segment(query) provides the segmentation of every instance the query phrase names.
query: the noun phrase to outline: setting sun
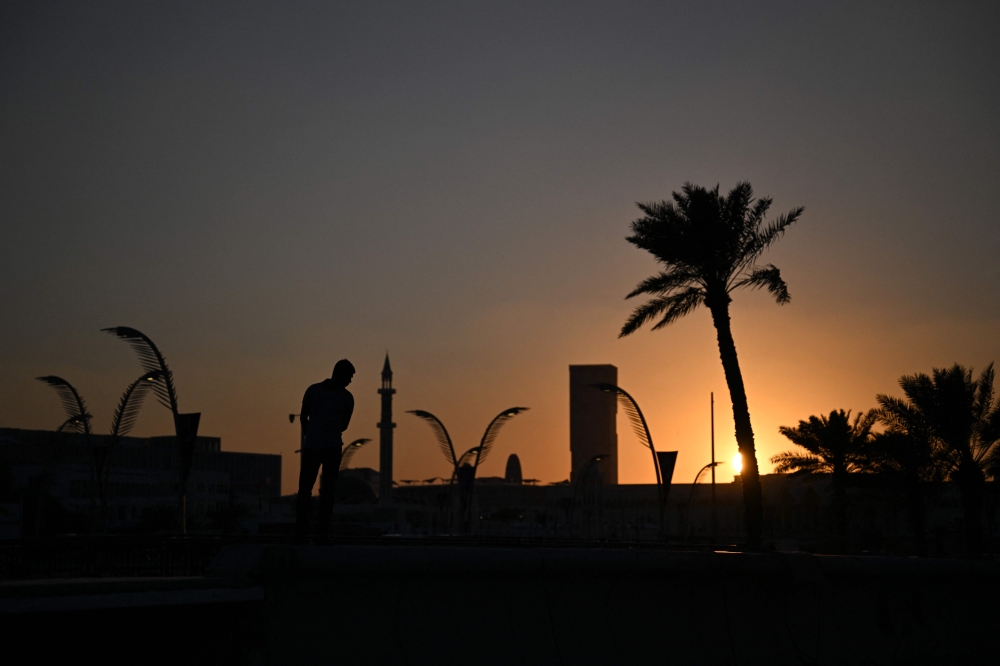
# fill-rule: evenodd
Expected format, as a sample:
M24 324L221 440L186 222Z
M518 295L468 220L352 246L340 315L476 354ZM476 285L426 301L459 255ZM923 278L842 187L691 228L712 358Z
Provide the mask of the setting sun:
M741 455L738 451L732 459L732 465L736 474L741 474L742 470L742 459Z

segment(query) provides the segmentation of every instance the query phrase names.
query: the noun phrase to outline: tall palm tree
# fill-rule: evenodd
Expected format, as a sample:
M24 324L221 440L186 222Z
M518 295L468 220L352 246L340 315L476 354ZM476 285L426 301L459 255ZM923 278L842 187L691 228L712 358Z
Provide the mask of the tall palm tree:
M623 326L619 338L631 334L648 322L658 319L652 330L661 329L703 305L709 309L715 326L721 359L732 402L737 443L743 460L742 472L745 518L749 547L759 548L762 528L761 486L746 392L731 330L729 308L734 290L744 287L767 289L781 305L790 301L789 291L776 266L756 264L761 255L802 213L802 208L796 208L765 225L765 217L773 201L767 197L755 199L749 182L740 182L725 196L720 196L718 185L712 190L686 183L681 193L673 192L673 202L637 203L644 216L631 223L632 235L626 238L630 243L651 253L665 268L660 273L644 280L626 298L646 295L652 297L635 310Z
M831 474L834 493L834 505L838 536L842 550L846 547L847 525L846 491L849 474L868 470L868 450L872 435L871 431L877 416L875 412L859 412L851 422L850 413L841 409L833 411L827 416L810 416L808 421L800 421L796 427L780 426L779 432L807 452L787 451L773 456L771 460L776 472L806 474L826 473Z
M976 380L971 369L957 364L947 369L933 369L931 376L924 373L904 376L898 381L905 395L905 400L879 394L877 399L887 418L908 419L919 422L938 447L949 472L949 477L957 484L961 497L964 516L965 547L968 554L974 556L981 554L983 549L982 521L986 477L995 475L1000 454L1000 401L994 390L995 373L991 362Z

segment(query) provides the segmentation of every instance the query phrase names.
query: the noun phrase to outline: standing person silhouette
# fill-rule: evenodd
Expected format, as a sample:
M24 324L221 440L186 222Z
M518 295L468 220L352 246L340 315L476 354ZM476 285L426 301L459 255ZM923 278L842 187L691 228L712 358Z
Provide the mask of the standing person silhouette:
M354 410L354 397L346 388L351 382L356 370L348 359L341 359L335 365L331 378L310 386L304 394L300 417L302 438L300 475L296 510L296 540L300 543L305 543L307 539L312 490L321 466L319 521L317 532L317 543L322 544L327 542L342 451L342 434L349 425Z

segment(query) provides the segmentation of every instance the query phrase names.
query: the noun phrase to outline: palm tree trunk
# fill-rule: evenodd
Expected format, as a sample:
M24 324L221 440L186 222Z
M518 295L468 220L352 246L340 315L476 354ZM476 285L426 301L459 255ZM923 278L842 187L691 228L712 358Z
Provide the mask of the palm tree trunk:
M720 355L733 407L736 440L742 459L742 479L745 520L749 548L755 550L760 548L762 532L762 494L752 428L745 388L731 331L728 304L729 300L727 295L724 302L713 304L710 309L717 334Z
M914 537L917 557L926 557L926 512L922 487L919 480L912 480L907 483L907 491L908 507L912 530Z
M847 554L847 512L846 489L846 469L836 469L841 466L836 464L833 476L834 507L835 511L836 526L838 541L838 548L841 554Z
M983 496L985 488L985 477L979 465L970 456L960 464L956 480L960 492L963 509L963 521L965 537L965 549L968 557L977 557L983 553L982 525L983 505Z

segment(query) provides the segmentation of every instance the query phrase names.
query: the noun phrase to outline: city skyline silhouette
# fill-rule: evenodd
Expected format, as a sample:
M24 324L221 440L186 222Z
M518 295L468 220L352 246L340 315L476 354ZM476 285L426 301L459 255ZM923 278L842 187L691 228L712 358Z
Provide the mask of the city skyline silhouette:
M297 428L286 423L305 385L323 379L336 357L356 359L358 408L347 439L376 436L378 371L387 348L396 372L396 411L427 408L446 422L455 440L477 442L484 424L505 404L531 404L532 411L508 425L481 474L501 477L508 454L517 453L526 477L554 483L568 477L567 365L617 365L621 385L640 401L659 449L679 451L676 479L689 480L709 458L709 393L726 394L709 315L702 310L658 333L615 338L633 306L623 298L656 264L624 241L638 201L665 200L686 181L726 190L746 178L780 210L803 204L809 213L766 258L780 267L796 298L780 310L762 293L738 298L731 311L763 474L771 471L770 457L788 449L777 428L835 410L869 410L878 394L895 395L899 376L959 364L979 370L998 357L1000 231L990 196L998 165L996 11L990 6L898 8L888 2L847 9L784 6L614 9L587 4L546 8L248 8L237 17L212 4L110 10L11 3L2 9L0 218L4 221L0 396L0 427L54 429L65 419L38 375L64 376L86 396L96 424L109 423L121 389L136 379L134 358L97 330L112 324L134 325L165 348L189 409L203 413L199 433L223 438L228 449L283 455L283 488L294 487ZM396 418L396 479L447 475L432 434L417 419ZM619 418L621 483L651 482L653 470ZM173 433L170 414L149 402L135 424L138 437ZM730 408L716 413L716 458L728 462L736 451ZM378 468L376 446L357 451L353 466Z

